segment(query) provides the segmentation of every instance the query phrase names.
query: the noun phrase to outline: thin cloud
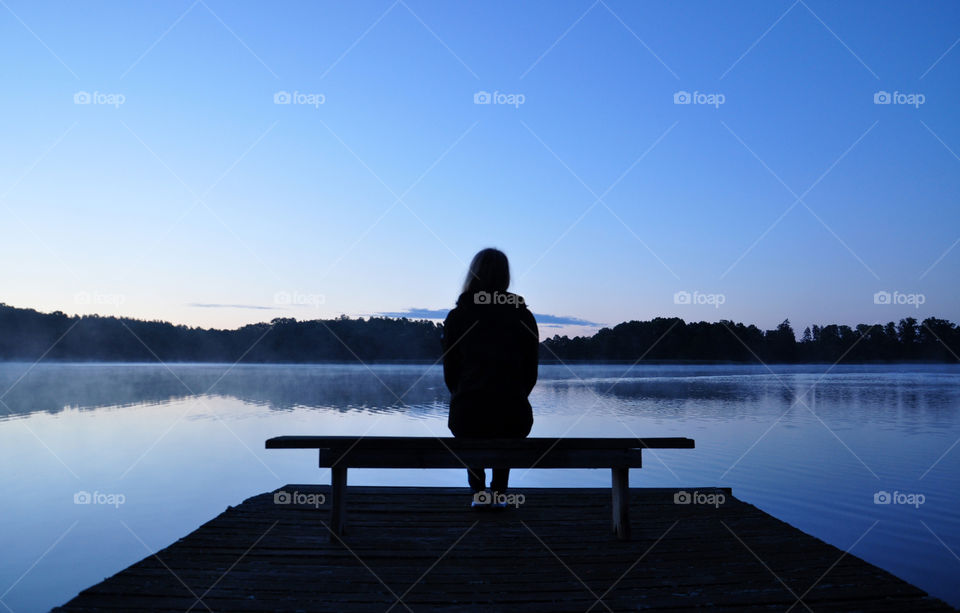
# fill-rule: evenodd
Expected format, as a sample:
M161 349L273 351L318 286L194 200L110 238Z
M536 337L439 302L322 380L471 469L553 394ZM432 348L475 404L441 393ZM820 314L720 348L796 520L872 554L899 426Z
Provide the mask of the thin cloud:
M418 319L445 319L451 309L436 309L412 308L405 311L395 312L380 312L375 314L384 317Z
M603 324L598 323L583 319L570 316L559 316L547 314L534 313L537 320L538 324L576 325L587 326L602 326Z
M204 308L232 308L241 309L264 310L277 310L277 307L272 307L257 305L231 304L207 303L188 303L186 306Z
M404 311L394 312L380 312L376 314L385 317L417 319L445 319L450 309L439 309L411 308ZM569 316L561 316L549 314L533 313L538 323L547 327L555 327L567 325L590 326L596 327L604 325L580 318Z

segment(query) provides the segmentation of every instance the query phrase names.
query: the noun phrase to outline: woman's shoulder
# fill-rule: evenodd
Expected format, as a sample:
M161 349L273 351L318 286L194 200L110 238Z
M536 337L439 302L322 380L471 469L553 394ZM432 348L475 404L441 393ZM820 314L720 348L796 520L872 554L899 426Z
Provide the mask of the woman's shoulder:
M495 318L503 318L506 314L526 319L534 319L523 296L510 292L495 292L479 291L459 294L455 307L447 314L447 320L459 318L480 318L484 312Z
M445 325L447 325L451 322L461 319L465 313L465 304L462 302L463 296L462 294L458 299L455 305L447 314L444 321Z

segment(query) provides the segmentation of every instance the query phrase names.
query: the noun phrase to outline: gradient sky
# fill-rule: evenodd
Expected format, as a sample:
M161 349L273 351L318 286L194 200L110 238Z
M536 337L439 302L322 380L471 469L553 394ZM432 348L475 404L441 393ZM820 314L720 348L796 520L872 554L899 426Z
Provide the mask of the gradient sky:
M788 316L798 329L812 323L867 323L933 315L960 321L960 120L960 6L955 2L623 2L463 3L418 1L263 3L211 0L156 2L2 2L0 6L0 302L48 311L117 314L223 328L283 316L301 319L450 308L473 252L495 245L511 256L514 286L535 312L605 324L673 315L689 320L733 319L771 328ZM923 305L873 303L879 290L921 296ZM722 96L722 105L674 104L678 91ZM522 95L523 104L474 104L479 91ZM923 95L920 105L874 103L879 91ZM677 291L722 296L722 304L675 304ZM295 95L292 104L275 104L277 92ZM91 104L74 103L79 91L91 94Z

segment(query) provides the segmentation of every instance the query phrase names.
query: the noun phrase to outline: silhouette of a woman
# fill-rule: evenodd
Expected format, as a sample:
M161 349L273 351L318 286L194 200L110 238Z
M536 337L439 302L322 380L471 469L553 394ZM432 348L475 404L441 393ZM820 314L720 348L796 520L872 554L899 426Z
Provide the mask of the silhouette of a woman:
M443 336L445 382L451 393L448 426L455 437L476 438L523 438L528 435L534 421L528 396L537 381L539 338L536 321L520 296L506 291L510 283L509 264L506 255L497 249L487 248L478 252L472 261L455 308L449 313L444 323ZM468 471L469 484L474 493L486 490L484 467L470 467ZM504 493L508 485L509 469L493 469L491 488L494 492Z

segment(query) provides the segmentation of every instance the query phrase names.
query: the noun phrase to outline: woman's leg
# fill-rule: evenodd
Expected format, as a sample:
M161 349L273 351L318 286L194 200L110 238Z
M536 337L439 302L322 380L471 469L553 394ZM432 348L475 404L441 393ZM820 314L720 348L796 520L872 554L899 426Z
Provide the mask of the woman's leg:
M468 482L470 487L473 492L481 491L486 489L485 482L485 472L483 468L468 468Z
M508 486L509 474L510 469L506 468L500 469L492 469L491 489L496 492L504 494Z

